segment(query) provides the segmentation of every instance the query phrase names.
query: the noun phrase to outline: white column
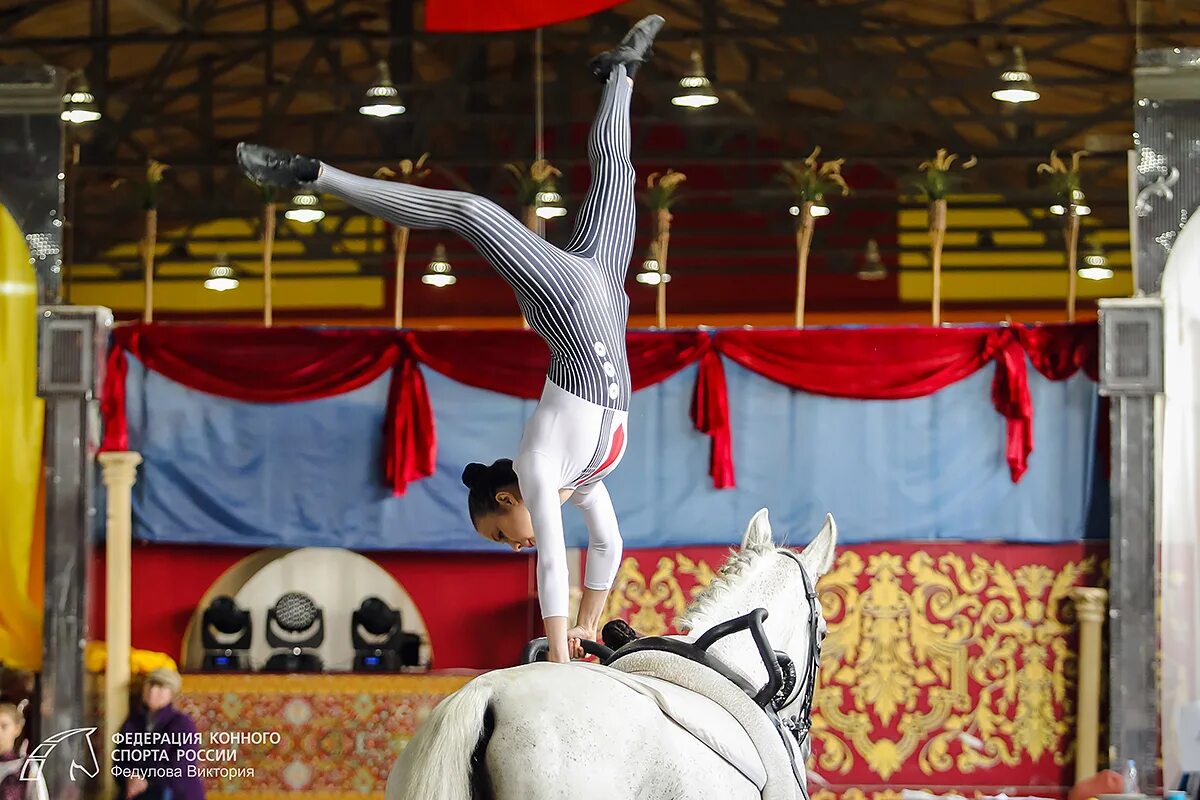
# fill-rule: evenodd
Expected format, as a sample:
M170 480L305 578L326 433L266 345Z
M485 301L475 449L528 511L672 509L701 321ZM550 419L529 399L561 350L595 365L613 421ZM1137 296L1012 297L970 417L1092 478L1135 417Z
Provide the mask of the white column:
M104 763L102 776L111 776L112 735L118 732L129 712L131 629L131 557L132 523L131 498L137 467L143 460L139 453L122 451L101 453L98 457L107 494L106 543L106 633L107 661L104 679L105 713L104 730ZM112 778L106 778L100 782L106 787L105 794L111 796Z
M1089 778L1097 774L1099 727L1101 654L1101 633L1106 611L1108 593L1105 589L1090 587L1077 587L1071 590L1070 595L1075 604L1076 614L1080 629L1080 641L1078 657L1078 685L1076 751L1076 782Z

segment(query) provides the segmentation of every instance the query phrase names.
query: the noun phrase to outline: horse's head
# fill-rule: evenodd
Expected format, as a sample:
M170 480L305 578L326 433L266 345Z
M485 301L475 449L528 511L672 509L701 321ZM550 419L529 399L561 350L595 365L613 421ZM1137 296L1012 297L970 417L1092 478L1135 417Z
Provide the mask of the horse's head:
M761 607L770 613L765 625L772 647L787 654L795 666L797 688L788 696L780 710L784 715L801 713L799 706L805 699L804 685L815 678L816 658L826 627L819 599L815 595L815 585L818 579L830 570L834 562L837 531L832 515L827 515L823 527L809 545L799 552L775 543L766 509L762 509L751 519L739 550L731 554L712 583L689 607L680 621L680 628L697 637L714 625ZM713 644L712 653L740 671L755 685L765 684L767 675L749 633L744 631Z

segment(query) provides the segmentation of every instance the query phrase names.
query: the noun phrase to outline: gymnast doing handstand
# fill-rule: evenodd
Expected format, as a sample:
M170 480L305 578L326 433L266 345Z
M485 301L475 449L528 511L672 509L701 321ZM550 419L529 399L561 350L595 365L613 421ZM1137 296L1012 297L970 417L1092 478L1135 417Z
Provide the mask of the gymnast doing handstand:
M655 14L636 23L617 47L591 60L591 71L604 85L600 106L590 132L588 151L593 178L569 242L562 250L548 243L491 201L473 194L358 177L308 157L243 142L237 149L243 171L260 184L290 188L302 187L339 197L351 205L391 223L417 229L448 228L470 241L512 288L530 327L545 340L552 354L542 397L526 426L516 459L470 464L463 471L472 523L480 535L519 551L536 545L539 600L549 644L549 660L561 663L582 655L580 639L596 640L596 629L621 558L622 540L612 502L602 480L621 462L627 442L631 384L624 340L630 303L623 284L632 252L635 227L634 170L630 160L630 102L633 80L664 20ZM583 594L575 626L568 629L568 578L561 506L568 499L583 512L589 539Z

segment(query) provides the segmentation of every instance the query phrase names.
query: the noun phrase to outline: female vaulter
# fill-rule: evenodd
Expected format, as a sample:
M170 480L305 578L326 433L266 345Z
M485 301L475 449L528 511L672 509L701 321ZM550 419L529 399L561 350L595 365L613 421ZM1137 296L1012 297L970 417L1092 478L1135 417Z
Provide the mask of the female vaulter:
M346 173L312 158L245 143L238 146L238 160L249 177L258 183L287 188L305 188L339 197L351 205L394 224L417 229L450 229L471 242L513 289L528 323L549 345L551 359L543 394L525 429L517 459L467 465L463 473L471 519L479 535L519 550L537 545L539 601L549 643L549 660L563 663L582 655L579 639L596 639L596 628L621 559L622 541L612 503L602 480L619 464L625 451L631 386L625 343L629 301L623 285L632 250L635 228L634 169L631 163L629 110L634 73L650 56L650 47L664 20L654 14L637 22L617 47L593 59L589 67L605 87L587 148L593 178L570 241L562 250L546 242L493 202L473 194L370 179ZM582 511L589 537L583 596L575 626L568 628L568 578L561 506L568 499Z

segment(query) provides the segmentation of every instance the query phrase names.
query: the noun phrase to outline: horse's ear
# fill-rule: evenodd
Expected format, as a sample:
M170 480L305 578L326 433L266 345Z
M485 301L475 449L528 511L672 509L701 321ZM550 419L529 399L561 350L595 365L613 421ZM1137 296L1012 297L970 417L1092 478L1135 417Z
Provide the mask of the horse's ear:
M758 511L751 520L742 541L741 549L762 549L774 546L771 528L768 516L768 510L764 508Z
M802 556L811 573L818 578L829 572L834 563L837 538L837 528L836 523L832 515L827 513L822 528L813 540L802 552Z

